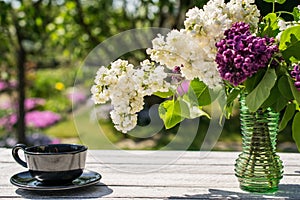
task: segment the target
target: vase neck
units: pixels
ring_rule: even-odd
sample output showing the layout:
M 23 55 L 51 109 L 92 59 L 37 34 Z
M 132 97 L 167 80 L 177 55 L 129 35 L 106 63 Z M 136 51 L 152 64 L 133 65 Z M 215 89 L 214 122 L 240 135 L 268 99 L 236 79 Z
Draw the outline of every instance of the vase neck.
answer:
M 279 113 L 273 111 L 269 108 L 265 109 L 260 108 L 255 112 L 250 112 L 245 102 L 245 96 L 241 94 L 240 101 L 240 114 L 241 130 L 243 138 L 243 148 L 249 149 L 247 147 L 255 145 L 260 151 L 264 148 L 271 148 L 272 151 L 276 151 L 276 141 L 278 130 Z

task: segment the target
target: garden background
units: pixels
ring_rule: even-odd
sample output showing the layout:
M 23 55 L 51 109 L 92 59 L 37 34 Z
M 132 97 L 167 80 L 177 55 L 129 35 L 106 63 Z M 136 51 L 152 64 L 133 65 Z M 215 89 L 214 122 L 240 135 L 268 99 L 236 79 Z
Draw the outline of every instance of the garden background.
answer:
M 130 29 L 149 27 L 173 28 L 182 29 L 186 11 L 195 6 L 201 7 L 206 4 L 207 0 L 0 0 L 0 146 L 10 147 L 19 142 L 30 145 L 48 143 L 84 143 L 94 149 L 108 149 L 109 147 L 103 142 L 105 138 L 119 148 L 126 149 L 159 149 L 169 143 L 176 134 L 176 130 L 162 130 L 150 137 L 135 137 L 117 132 L 108 117 L 110 107 L 106 105 L 99 108 L 96 114 L 101 125 L 102 131 L 87 126 L 87 122 L 94 117 L 84 109 L 90 105 L 90 91 L 86 89 L 93 80 L 76 81 L 81 75 L 79 69 L 87 55 L 100 43 L 117 34 Z M 237 105 L 234 113 L 234 117 L 225 121 L 225 126 L 213 150 L 241 150 L 241 139 L 239 127 L 239 110 Z M 278 145 L 279 151 L 297 151 L 291 137 L 291 124 L 278 135 Z M 198 150 L 204 139 L 209 122 L 204 116 L 200 121 L 197 135 L 188 150 Z M 121 56 L 134 62 L 140 61 L 147 57 L 144 51 L 134 51 Z M 295 0 L 288 0 L 283 5 L 277 4 L 275 9 L 289 11 L 300 2 Z M 271 11 L 272 4 L 267 4 L 262 0 L 256 1 L 262 15 Z M 77 122 L 82 128 L 79 135 L 74 119 L 74 112 L 78 118 Z M 146 101 L 150 104 L 155 104 L 161 100 L 149 97 Z M 288 19 L 289 16 L 282 16 Z

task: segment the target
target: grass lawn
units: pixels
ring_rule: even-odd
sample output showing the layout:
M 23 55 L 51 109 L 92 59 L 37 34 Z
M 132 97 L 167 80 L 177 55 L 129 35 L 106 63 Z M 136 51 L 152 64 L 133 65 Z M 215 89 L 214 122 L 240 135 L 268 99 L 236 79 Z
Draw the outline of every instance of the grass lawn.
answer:
M 114 133 L 111 127 L 111 123 L 101 123 L 100 127 L 97 122 L 90 119 L 90 114 L 91 108 L 86 106 L 82 106 L 79 110 L 77 110 L 69 116 L 67 120 L 60 123 L 46 130 L 46 134 L 50 136 L 62 139 L 62 141 L 66 140 L 71 139 L 77 143 L 85 144 L 91 149 L 114 149 L 118 148 L 112 143 L 120 139 Z

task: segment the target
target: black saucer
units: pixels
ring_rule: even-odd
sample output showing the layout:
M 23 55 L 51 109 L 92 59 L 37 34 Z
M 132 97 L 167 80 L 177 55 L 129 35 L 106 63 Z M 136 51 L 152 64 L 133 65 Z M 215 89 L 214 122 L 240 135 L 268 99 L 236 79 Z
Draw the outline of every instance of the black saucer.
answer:
M 101 175 L 98 173 L 93 171 L 85 170 L 84 170 L 81 176 L 78 178 L 69 183 L 66 183 L 54 185 L 47 185 L 35 179 L 30 175 L 29 171 L 25 171 L 14 175 L 11 177 L 10 182 L 14 185 L 22 189 L 31 190 L 63 190 L 79 188 L 92 185 L 97 183 L 101 180 Z

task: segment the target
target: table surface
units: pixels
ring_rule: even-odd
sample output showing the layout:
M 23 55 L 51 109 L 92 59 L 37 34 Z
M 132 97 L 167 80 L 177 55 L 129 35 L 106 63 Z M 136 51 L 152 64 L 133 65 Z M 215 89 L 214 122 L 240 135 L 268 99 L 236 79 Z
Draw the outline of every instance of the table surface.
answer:
M 264 198 L 273 199 L 300 199 L 300 154 L 296 153 L 279 153 L 284 165 L 284 176 L 280 183 L 278 192 L 274 194 L 250 194 L 239 189 L 239 185 L 237 179 L 234 174 L 234 164 L 239 152 L 233 152 L 172 151 L 148 151 L 96 150 L 89 150 L 87 158 L 86 169 L 100 173 L 103 176 L 100 182 L 94 185 L 82 188 L 62 191 L 33 191 L 20 189 L 10 183 L 10 176 L 27 170 L 16 163 L 11 156 L 11 149 L 0 148 L 0 199 L 22 198 L 39 199 L 85 199 L 89 198 L 122 199 L 260 199 Z

